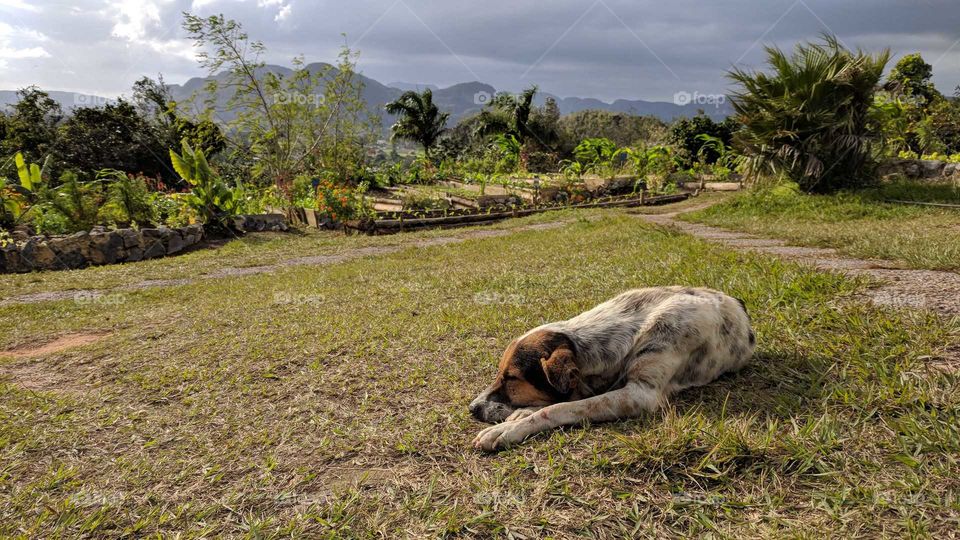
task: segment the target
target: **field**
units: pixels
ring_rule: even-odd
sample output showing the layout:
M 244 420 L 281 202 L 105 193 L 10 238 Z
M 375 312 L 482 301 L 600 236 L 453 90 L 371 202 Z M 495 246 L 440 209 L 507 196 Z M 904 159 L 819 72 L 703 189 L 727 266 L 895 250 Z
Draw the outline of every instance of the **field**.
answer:
M 710 225 L 784 239 L 798 245 L 835 248 L 853 257 L 887 259 L 904 268 L 943 270 L 960 270 L 960 208 L 945 208 L 884 202 L 894 200 L 960 205 L 960 187 L 950 183 L 932 184 L 904 182 L 883 185 L 874 189 L 830 195 L 801 195 L 782 188 L 773 191 L 741 195 L 701 211 L 685 215 L 684 219 Z
M 211 250 L 146 263 L 65 272 L 0 277 L 2 298 L 91 289 L 102 294 L 0 305 L 0 416 L 0 535 L 29 537 L 150 535 L 280 537 L 652 537 L 706 535 L 738 537 L 950 537 L 960 528 L 960 379 L 957 374 L 960 324 L 927 313 L 875 307 L 859 294 L 872 283 L 817 271 L 756 254 L 739 253 L 648 224 L 620 209 L 547 213 L 480 229 L 424 232 L 386 237 L 345 237 L 316 232 L 285 240 L 278 235 L 252 235 Z M 680 395 L 660 414 L 624 422 L 558 430 L 496 455 L 482 455 L 469 446 L 480 425 L 470 418 L 465 405 L 493 378 L 497 358 L 511 338 L 540 323 L 573 315 L 627 288 L 669 284 L 717 287 L 746 300 L 758 337 L 757 357 L 745 371 Z M 908 264 L 951 267 L 950 254 L 926 253 L 919 232 L 896 257 Z M 64 335 L 83 346 L 30 350 Z M 948 218 L 924 211 L 915 230 Z M 144 280 L 187 279 L 145 288 Z

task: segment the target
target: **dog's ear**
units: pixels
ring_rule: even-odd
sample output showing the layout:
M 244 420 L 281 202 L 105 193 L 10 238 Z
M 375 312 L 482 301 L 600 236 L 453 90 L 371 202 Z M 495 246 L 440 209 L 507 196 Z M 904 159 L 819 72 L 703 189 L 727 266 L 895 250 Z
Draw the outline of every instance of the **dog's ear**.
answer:
M 575 363 L 573 353 L 569 348 L 561 347 L 554 350 L 549 358 L 541 358 L 541 364 L 548 382 L 561 394 L 569 394 L 576 388 L 579 383 L 579 369 Z

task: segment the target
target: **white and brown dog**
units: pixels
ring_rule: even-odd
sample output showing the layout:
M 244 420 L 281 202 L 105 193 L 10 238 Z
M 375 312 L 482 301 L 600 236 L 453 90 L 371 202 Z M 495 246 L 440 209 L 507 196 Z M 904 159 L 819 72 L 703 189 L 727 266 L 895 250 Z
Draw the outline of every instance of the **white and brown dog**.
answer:
M 474 446 L 486 451 L 495 451 L 520 442 L 530 435 L 564 425 L 629 418 L 657 410 L 672 394 L 685 388 L 707 384 L 726 372 L 737 370 L 746 364 L 756 345 L 744 302 L 712 289 L 674 286 L 631 290 L 569 320 L 541 325 L 513 341 L 503 354 L 495 381 L 470 404 L 469 410 L 478 420 L 496 424 L 481 431 L 474 440 Z

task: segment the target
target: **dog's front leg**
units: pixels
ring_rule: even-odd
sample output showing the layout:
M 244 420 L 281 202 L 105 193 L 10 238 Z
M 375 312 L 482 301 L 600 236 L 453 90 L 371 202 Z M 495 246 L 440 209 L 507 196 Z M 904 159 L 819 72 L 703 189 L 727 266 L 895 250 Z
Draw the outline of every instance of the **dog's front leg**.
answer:
M 642 382 L 630 382 L 623 388 L 581 400 L 550 405 L 522 419 L 508 421 L 486 428 L 478 434 L 473 443 L 475 447 L 487 451 L 496 451 L 520 442 L 530 435 L 560 426 L 577 424 L 587 420 L 598 422 L 638 416 L 644 411 L 654 412 L 660 405 L 660 391 Z

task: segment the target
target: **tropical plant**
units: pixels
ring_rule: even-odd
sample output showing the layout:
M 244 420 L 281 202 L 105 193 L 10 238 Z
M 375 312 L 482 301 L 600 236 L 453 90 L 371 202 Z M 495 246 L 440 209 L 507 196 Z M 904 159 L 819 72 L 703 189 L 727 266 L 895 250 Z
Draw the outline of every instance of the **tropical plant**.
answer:
M 385 109 L 387 113 L 399 116 L 391 129 L 393 139 L 404 139 L 418 143 L 423 147 L 425 156 L 429 159 L 433 148 L 437 143 L 440 137 L 446 130 L 446 125 L 450 112 L 441 112 L 433 101 L 432 91 L 427 89 L 420 93 L 409 91 L 405 92 L 396 100 L 386 104 Z
M 231 189 L 209 165 L 202 149 L 193 149 L 185 139 L 182 143 L 182 153 L 178 154 L 174 151 L 170 150 L 170 157 L 174 168 L 181 178 L 191 185 L 191 192 L 185 196 L 186 202 L 195 209 L 205 223 L 216 228 L 229 229 L 232 225 L 229 221 L 230 217 L 237 215 L 242 200 L 234 189 Z
M 123 226 L 128 226 L 132 224 L 145 225 L 155 223 L 157 219 L 157 212 L 152 202 L 150 193 L 143 176 L 129 174 L 122 171 L 110 169 L 105 169 L 97 172 L 97 179 L 106 185 L 106 200 L 98 214 L 102 222 L 109 222 Z
M 869 115 L 875 91 L 889 57 L 889 50 L 873 56 L 862 51 L 852 52 L 843 47 L 835 37 L 825 35 L 824 42 L 799 44 L 793 54 L 789 55 L 774 47 L 765 48 L 771 73 L 753 72 L 735 69 L 728 74 L 740 88 L 733 94 L 732 104 L 743 127 L 734 139 L 745 159 L 744 168 L 750 179 L 789 177 L 809 191 L 825 191 L 860 183 L 869 179 L 866 167 L 872 147 L 879 137 L 871 128 Z
M 97 215 L 101 200 L 96 185 L 81 182 L 74 171 L 65 171 L 60 177 L 60 186 L 49 192 L 45 192 L 43 196 L 44 200 L 40 206 L 46 211 L 52 210 L 66 219 L 68 229 L 74 231 L 88 230 L 97 223 Z

